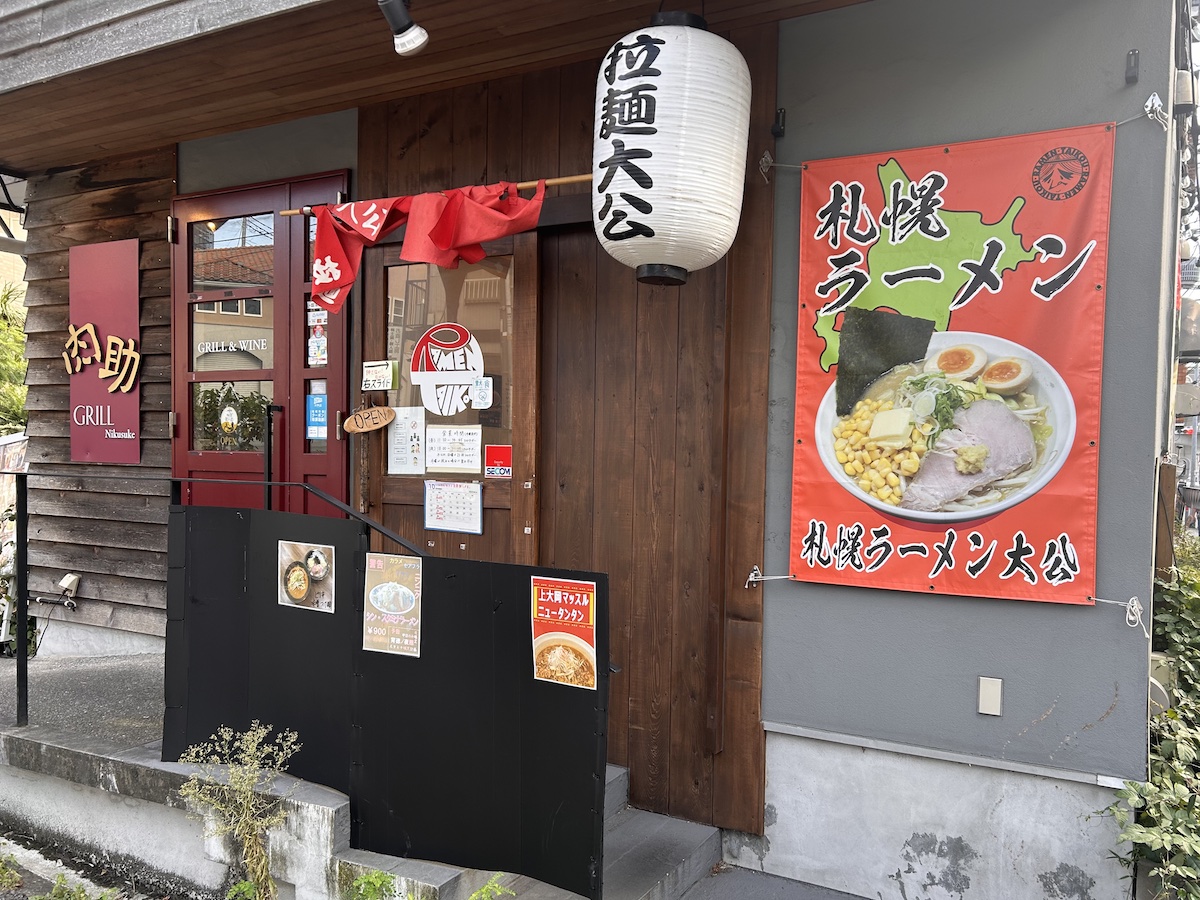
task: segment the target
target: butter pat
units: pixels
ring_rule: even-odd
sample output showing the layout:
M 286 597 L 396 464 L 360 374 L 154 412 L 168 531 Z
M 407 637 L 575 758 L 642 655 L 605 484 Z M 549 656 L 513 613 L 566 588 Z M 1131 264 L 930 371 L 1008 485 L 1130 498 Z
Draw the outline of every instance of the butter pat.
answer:
M 909 408 L 880 411 L 874 416 L 867 440 L 875 442 L 880 448 L 902 449 L 910 443 L 913 420 L 913 411 Z

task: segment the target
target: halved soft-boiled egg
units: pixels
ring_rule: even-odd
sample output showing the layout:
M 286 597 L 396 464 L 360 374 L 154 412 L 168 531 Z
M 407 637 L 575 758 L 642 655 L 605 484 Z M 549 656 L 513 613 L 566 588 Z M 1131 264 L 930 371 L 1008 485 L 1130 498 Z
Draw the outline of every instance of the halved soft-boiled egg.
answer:
M 1004 357 L 993 360 L 982 372 L 981 380 L 984 387 L 989 391 L 1003 395 L 1009 395 L 1017 393 L 1024 389 L 1033 378 L 1033 370 L 1029 361 L 1015 357 Z
M 977 377 L 987 365 L 988 357 L 983 348 L 973 344 L 958 344 L 937 351 L 927 359 L 924 367 L 927 372 L 940 371 L 951 377 L 965 380 Z

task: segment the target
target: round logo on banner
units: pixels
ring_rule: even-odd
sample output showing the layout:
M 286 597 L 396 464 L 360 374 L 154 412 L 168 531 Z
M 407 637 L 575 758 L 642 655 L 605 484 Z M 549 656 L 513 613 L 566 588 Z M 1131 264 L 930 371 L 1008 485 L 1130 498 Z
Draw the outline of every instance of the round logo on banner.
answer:
M 1058 147 L 1044 154 L 1037 162 L 1032 172 L 1031 177 L 1034 189 L 1043 198 L 1054 201 L 1066 200 L 1078 194 L 1086 184 L 1090 173 L 1090 166 L 1087 156 L 1081 151 L 1072 147 Z
M 473 389 L 477 379 L 484 375 L 484 357 L 477 341 L 466 328 L 459 324 L 447 322 L 432 326 L 415 344 L 410 366 L 412 383 L 420 386 L 423 406 L 434 415 L 451 416 L 463 411 L 472 405 Z

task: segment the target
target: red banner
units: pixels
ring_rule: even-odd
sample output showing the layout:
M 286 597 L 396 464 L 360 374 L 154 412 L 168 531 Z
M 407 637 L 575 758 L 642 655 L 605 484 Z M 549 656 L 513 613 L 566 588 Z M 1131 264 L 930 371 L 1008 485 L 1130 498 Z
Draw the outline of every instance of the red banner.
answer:
M 545 181 L 539 181 L 533 198 L 526 200 L 518 195 L 515 183 L 505 182 L 487 186 L 473 186 L 432 193 L 317 207 L 312 274 L 313 300 L 333 313 L 339 312 L 357 275 L 364 246 L 371 246 L 402 225 L 408 224 L 400 258 L 413 262 L 424 262 L 447 268 L 457 268 L 459 258 L 473 264 L 485 256 L 481 243 L 536 228 L 544 197 Z
M 790 572 L 794 579 L 888 589 L 1071 603 L 1093 602 L 1101 368 L 1114 126 L 1103 124 L 1051 132 L 805 163 L 801 191 L 799 313 Z
M 69 252 L 69 308 L 70 320 L 62 357 L 70 380 L 71 454 L 72 461 L 136 464 L 140 462 L 139 301 L 139 241 L 135 239 L 72 247 Z

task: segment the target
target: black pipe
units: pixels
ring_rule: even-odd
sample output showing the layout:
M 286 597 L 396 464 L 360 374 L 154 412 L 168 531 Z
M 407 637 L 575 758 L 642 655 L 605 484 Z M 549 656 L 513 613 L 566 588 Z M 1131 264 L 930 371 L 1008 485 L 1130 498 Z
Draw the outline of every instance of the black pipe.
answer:
M 265 433 L 264 438 L 264 510 L 272 510 L 271 486 L 272 476 L 272 456 L 273 434 L 274 413 L 283 411 L 284 407 L 280 405 L 269 404 L 266 409 Z
M 14 474 L 16 482 L 14 572 L 17 614 L 16 657 L 17 713 L 17 726 L 28 726 L 28 587 L 27 518 L 27 475 L 21 471 Z

